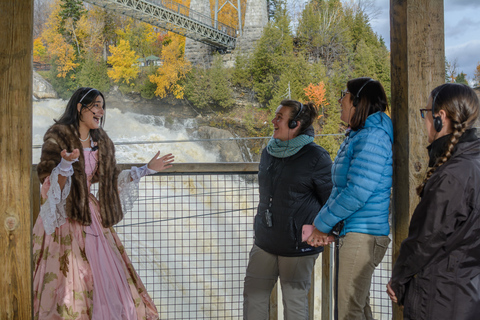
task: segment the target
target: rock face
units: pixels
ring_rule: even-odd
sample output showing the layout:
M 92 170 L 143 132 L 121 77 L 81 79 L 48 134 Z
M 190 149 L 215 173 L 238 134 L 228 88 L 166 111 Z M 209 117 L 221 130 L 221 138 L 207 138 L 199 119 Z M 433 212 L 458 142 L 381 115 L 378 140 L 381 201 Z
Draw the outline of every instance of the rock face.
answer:
M 208 150 L 217 151 L 220 155 L 219 162 L 245 162 L 242 156 L 242 152 L 237 143 L 236 140 L 226 141 L 228 140 L 221 140 L 215 141 L 201 142 L 204 147 Z M 203 126 L 198 128 L 197 134 L 199 139 L 229 139 L 234 137 L 229 131 L 211 127 Z
M 58 98 L 58 94 L 57 93 L 53 88 L 51 84 L 49 83 L 42 77 L 37 73 L 33 70 L 33 96 L 37 99 L 51 99 Z

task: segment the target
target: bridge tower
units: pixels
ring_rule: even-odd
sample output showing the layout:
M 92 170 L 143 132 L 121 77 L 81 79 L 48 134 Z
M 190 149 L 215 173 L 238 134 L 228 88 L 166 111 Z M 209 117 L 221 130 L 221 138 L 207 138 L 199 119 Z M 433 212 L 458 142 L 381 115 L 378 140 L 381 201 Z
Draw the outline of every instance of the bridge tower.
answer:
M 194 40 L 186 37 L 185 50 L 185 57 L 194 65 L 202 65 L 208 67 L 211 65 L 212 59 L 212 55 L 215 49 L 208 45 Z M 211 16 L 210 9 L 210 4 L 209 0 L 190 0 L 190 9 L 209 17 Z
M 267 0 L 247 0 L 243 30 L 241 33 L 237 32 L 238 35 L 235 48 L 244 53 L 251 53 L 254 49 L 254 44 L 261 36 L 264 28 L 268 21 Z M 188 38 L 187 37 L 185 47 L 185 57 L 194 65 L 202 65 L 209 67 L 212 61 L 212 55 L 215 50 L 213 47 L 196 41 Z M 190 9 L 211 17 L 209 2 L 208 0 L 191 0 L 190 5 Z
M 248 54 L 253 52 L 255 47 L 255 42 L 260 39 L 264 28 L 268 22 L 267 0 L 247 0 L 247 4 L 245 13 L 245 17 L 242 35 L 237 38 L 236 45 L 236 49 L 244 53 Z

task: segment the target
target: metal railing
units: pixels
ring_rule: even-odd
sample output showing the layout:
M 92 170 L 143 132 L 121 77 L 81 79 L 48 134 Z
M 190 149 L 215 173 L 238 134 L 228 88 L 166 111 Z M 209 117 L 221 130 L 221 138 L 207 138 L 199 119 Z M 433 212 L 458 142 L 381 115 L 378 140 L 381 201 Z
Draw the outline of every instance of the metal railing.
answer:
M 258 184 L 257 179 L 258 163 L 177 163 L 173 167 L 155 175 L 144 177 L 140 183 L 140 194 L 131 211 L 125 213 L 125 219 L 115 227 L 131 260 L 157 307 L 161 319 L 243 319 L 243 281 L 248 260 L 248 254 L 253 243 L 253 220 L 258 202 Z M 391 248 L 376 271 L 372 281 L 370 300 L 375 319 L 391 319 L 391 304 L 384 290 L 390 276 L 391 262 Z M 321 290 L 320 299 L 311 297 L 310 312 L 312 319 L 331 319 L 332 306 L 324 304 L 332 302 L 333 291 L 330 285 L 330 290 Z M 333 267 L 329 254 L 329 249 L 317 261 L 316 274 L 322 274 L 321 283 L 330 284 Z M 272 305 L 281 309 L 274 292 Z M 133 164 L 121 164 L 122 169 L 129 169 Z M 313 284 L 311 294 L 314 287 L 319 284 Z M 277 319 L 275 314 L 271 319 Z

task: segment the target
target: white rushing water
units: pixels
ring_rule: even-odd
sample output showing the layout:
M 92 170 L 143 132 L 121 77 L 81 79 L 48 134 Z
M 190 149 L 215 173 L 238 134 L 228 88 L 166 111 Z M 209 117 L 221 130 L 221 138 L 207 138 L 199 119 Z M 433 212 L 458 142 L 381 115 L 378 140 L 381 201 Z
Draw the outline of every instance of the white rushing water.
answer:
M 256 197 L 245 193 L 241 189 L 258 187 L 235 177 L 219 175 L 212 179 L 194 176 L 161 176 L 149 177 L 142 180 L 139 198 L 131 212 L 127 212 L 124 219 L 115 227 L 136 269 L 158 308 L 161 319 L 241 319 L 241 290 L 248 251 L 253 241 L 252 225 L 254 210 L 245 210 L 256 206 Z M 105 129 L 114 142 L 182 140 L 189 140 L 188 129 L 195 129 L 195 120 L 176 120 L 166 128 L 164 117 L 124 112 L 109 106 L 106 113 Z M 175 154 L 175 162 L 216 162 L 220 157 L 214 152 L 205 150 L 200 144 L 192 143 L 144 144 L 116 145 L 117 163 L 146 163 L 160 149 L 162 154 L 171 153 Z M 33 101 L 33 145 L 41 146 L 45 132 L 63 113 L 67 102 L 59 99 Z M 41 149 L 33 148 L 33 163 L 38 163 Z
M 169 128 L 165 127 L 165 118 L 160 116 L 144 115 L 128 112 L 122 113 L 119 109 L 108 106 L 106 112 L 105 129 L 111 139 L 115 142 L 148 141 L 163 141 L 186 140 L 190 139 L 186 130 L 195 126 L 195 119 L 179 120 L 175 119 L 173 124 L 169 125 Z M 182 142 L 180 143 L 163 143 L 120 145 L 116 146 L 116 153 L 117 163 L 147 163 L 159 149 L 161 154 L 174 153 L 176 162 L 217 162 L 218 154 L 211 151 L 207 151 L 198 143 Z M 43 136 L 47 129 L 54 123 L 53 119 L 59 119 L 64 112 L 67 102 L 59 98 L 33 101 L 33 146 L 41 145 L 43 141 Z M 38 163 L 40 156 L 40 149 L 34 147 L 32 162 Z

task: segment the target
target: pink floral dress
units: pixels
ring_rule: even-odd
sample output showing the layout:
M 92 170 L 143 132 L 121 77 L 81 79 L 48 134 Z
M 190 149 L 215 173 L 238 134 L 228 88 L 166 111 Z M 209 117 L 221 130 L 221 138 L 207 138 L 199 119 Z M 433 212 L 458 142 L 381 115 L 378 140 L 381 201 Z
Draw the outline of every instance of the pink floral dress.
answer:
M 136 319 L 158 319 L 158 312 L 126 253 L 118 236 L 113 228 L 104 228 L 101 224 L 98 201 L 93 194 L 90 194 L 90 210 L 92 214 L 92 224 L 87 227 L 67 218 L 55 230 L 51 235 L 45 232 L 44 223 L 41 216 L 38 217 L 33 230 L 34 288 L 34 320 L 44 319 L 54 320 L 59 319 L 129 320 Z M 96 169 L 97 152 L 89 149 L 84 149 L 85 165 L 89 188 Z M 52 175 L 47 178 L 42 186 L 42 195 L 45 199 L 50 186 Z

